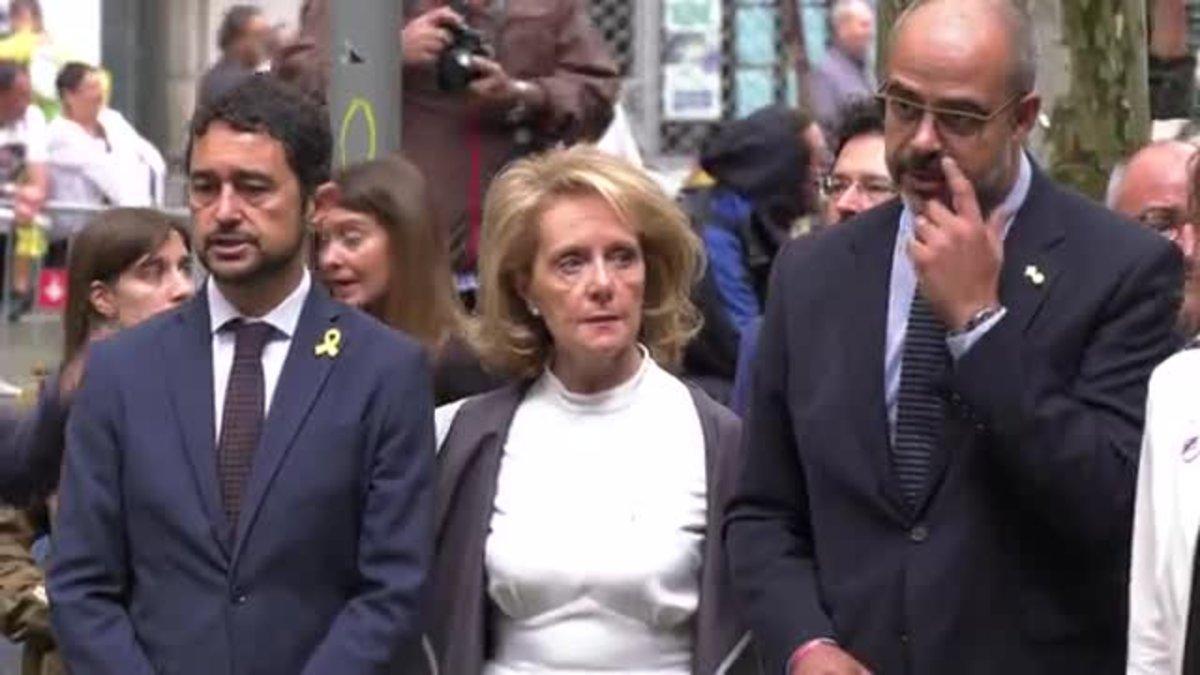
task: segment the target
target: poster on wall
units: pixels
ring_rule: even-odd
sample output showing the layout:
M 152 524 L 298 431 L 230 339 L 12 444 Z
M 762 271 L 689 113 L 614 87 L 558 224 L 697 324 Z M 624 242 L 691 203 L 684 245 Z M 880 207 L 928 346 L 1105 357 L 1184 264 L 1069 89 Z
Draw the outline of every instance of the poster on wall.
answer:
M 716 121 L 721 118 L 723 102 L 721 83 L 721 37 L 722 21 L 720 0 L 666 0 L 664 4 L 663 107 L 664 121 L 705 122 Z

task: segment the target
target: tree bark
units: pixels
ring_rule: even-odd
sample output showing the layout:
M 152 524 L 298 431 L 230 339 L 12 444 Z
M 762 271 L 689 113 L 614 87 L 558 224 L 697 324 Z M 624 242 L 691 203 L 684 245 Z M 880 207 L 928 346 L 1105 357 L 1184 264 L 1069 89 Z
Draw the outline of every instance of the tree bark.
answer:
M 1149 139 L 1150 123 L 1148 95 L 1146 0 L 1019 0 L 1032 15 L 1038 51 L 1038 89 L 1043 99 L 1042 113 L 1030 146 L 1053 178 L 1102 200 L 1112 167 Z M 891 26 L 898 15 L 913 0 L 879 0 L 879 53 L 885 55 Z

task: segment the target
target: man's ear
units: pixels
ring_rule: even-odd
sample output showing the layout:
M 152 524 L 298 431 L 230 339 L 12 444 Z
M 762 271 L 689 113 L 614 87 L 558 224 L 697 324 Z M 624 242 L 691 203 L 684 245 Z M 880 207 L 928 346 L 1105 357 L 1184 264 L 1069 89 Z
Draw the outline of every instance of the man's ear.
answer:
M 1041 98 L 1039 94 L 1035 93 L 1030 93 L 1016 104 L 1016 123 L 1018 132 L 1024 140 L 1028 138 L 1037 122 L 1041 111 Z
M 118 312 L 111 288 L 106 284 L 100 281 L 92 281 L 89 287 L 89 302 L 93 310 L 98 314 L 108 320 L 116 320 Z

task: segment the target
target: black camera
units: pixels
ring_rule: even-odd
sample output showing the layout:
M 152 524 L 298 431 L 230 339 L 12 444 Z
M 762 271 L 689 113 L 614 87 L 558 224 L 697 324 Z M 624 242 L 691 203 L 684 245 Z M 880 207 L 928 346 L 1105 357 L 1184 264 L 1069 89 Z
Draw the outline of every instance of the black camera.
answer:
M 472 81 L 480 75 L 472 66 L 472 59 L 476 56 L 490 57 L 491 52 L 482 34 L 472 28 L 449 23 L 446 27 L 452 35 L 452 41 L 443 51 L 437 60 L 437 82 L 440 89 L 446 92 L 459 92 L 465 90 Z

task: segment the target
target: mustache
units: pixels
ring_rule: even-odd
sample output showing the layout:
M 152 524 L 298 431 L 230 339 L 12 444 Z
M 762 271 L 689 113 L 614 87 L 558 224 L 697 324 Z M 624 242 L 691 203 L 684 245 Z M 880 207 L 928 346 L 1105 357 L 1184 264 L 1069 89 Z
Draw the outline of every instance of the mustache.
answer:
M 925 173 L 936 173 L 940 175 L 942 171 L 941 162 L 943 156 L 939 153 L 930 153 L 922 154 L 910 153 L 901 155 L 898 159 L 897 168 L 898 173 L 901 174 L 912 172 Z
M 217 232 L 209 235 L 204 238 L 202 244 L 203 249 L 207 249 L 217 245 L 241 244 L 245 243 L 254 245 L 258 245 L 258 237 L 250 233 L 246 232 L 229 231 L 227 232 Z

